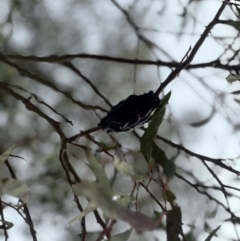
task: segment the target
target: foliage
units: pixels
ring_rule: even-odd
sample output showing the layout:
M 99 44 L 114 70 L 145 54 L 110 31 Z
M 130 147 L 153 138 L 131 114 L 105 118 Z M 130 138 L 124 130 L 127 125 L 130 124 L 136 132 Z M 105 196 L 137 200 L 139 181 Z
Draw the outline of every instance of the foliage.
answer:
M 239 201 L 239 102 L 239 68 L 239 30 L 240 10 L 238 1 L 151 1 L 147 0 L 133 1 L 104 1 L 82 0 L 58 1 L 2 0 L 0 4 L 0 126 L 1 130 L 0 161 L 0 240 L 81 240 L 85 241 L 98 240 L 172 240 L 210 240 L 239 240 L 240 215 L 236 205 Z

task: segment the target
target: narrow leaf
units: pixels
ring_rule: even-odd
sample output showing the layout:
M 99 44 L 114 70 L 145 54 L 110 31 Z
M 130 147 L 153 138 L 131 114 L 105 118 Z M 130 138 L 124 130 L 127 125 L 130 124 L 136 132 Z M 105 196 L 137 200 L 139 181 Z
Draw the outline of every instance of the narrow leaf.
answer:
M 149 162 L 151 157 L 152 147 L 151 143 L 154 139 L 162 122 L 163 118 L 165 114 L 165 107 L 169 100 L 171 95 L 171 92 L 169 92 L 163 99 L 158 107 L 154 113 L 151 119 L 151 121 L 147 129 L 142 137 L 140 141 L 141 149 L 143 155 L 147 161 L 148 162 Z
M 236 4 L 235 7 L 238 13 L 238 16 L 236 17 L 240 18 L 240 6 L 239 8 Z
M 215 112 L 216 112 L 215 108 L 213 108 L 209 116 L 206 118 L 202 120 L 197 122 L 191 123 L 189 124 L 193 127 L 200 127 L 204 125 L 205 125 L 211 121 L 214 116 Z
M 132 229 L 129 229 L 124 232 L 119 234 L 118 234 L 114 236 L 107 240 L 112 241 L 127 241 L 129 238 L 132 232 Z
M 116 202 L 112 202 L 112 196 L 109 192 L 109 191 L 102 187 L 99 183 L 87 181 L 81 181 L 83 182 L 72 185 L 72 189 L 75 195 L 79 195 L 84 197 L 88 199 L 89 201 L 90 202 L 96 204 L 96 206 L 101 208 L 105 216 L 109 218 L 116 218 Z
M 116 200 L 119 205 L 121 205 L 121 206 L 126 208 L 129 207 L 129 206 L 134 199 L 135 199 L 133 195 L 126 195 L 120 194 L 118 199 Z
M 5 179 L 0 179 L 0 193 L 8 194 L 8 195 L 16 197 L 20 199 L 25 203 L 27 202 L 29 193 L 29 189 L 28 186 L 24 183 L 16 179 L 10 178 L 3 178 Z
M 234 99 L 234 101 L 238 104 L 240 104 L 240 100 L 238 99 Z
M 221 225 L 220 225 L 215 229 L 213 230 L 205 240 L 206 241 L 210 241 L 215 234 L 216 234 L 219 229 L 220 229 Z
M 17 144 L 13 144 L 10 148 L 9 146 L 9 149 L 2 154 L 0 156 L 0 165 L 4 163 L 9 156 L 16 145 Z
M 90 152 L 87 152 L 87 158 L 89 162 L 90 169 L 92 170 L 96 177 L 98 183 L 99 182 L 103 187 L 104 185 L 104 188 L 110 192 L 111 192 L 111 186 L 108 179 L 103 167 L 102 166 L 98 161 L 94 155 Z
M 164 152 L 153 142 L 152 143 L 152 156 L 156 162 L 156 163 L 160 164 L 163 168 L 163 172 L 166 177 L 168 180 L 172 179 L 175 173 L 175 169 L 176 169 L 174 162 L 170 161 L 166 156 Z
M 85 210 L 84 210 L 78 215 L 68 222 L 66 226 L 64 227 L 67 229 L 75 222 L 81 219 L 87 215 L 89 213 L 97 208 L 97 205 L 95 203 L 91 203 L 91 201 L 86 208 Z
M 174 201 L 176 201 L 176 197 L 168 188 L 165 192 L 166 200 L 170 203 L 172 208 L 175 206 Z
M 239 21 L 229 20 L 228 23 L 230 25 L 233 27 L 238 31 L 240 31 L 240 22 Z
M 152 218 L 145 215 L 139 212 L 135 212 L 131 210 L 126 209 L 122 209 L 118 214 L 119 219 L 120 219 L 129 223 L 130 226 L 137 231 L 143 232 L 144 231 L 152 231 L 158 229 L 160 225 L 160 223 L 165 214 L 165 212 L 164 212 L 159 216 L 156 218 Z
M 120 160 L 115 154 L 114 156 L 114 161 L 113 161 L 116 168 L 119 172 L 121 172 L 130 177 L 134 180 L 136 181 L 140 181 L 144 179 L 147 175 L 147 173 L 140 172 L 137 168 L 123 160 Z
M 86 237 L 85 241 L 96 241 L 100 235 L 102 233 L 98 232 L 88 232 L 86 233 Z M 80 240 L 83 240 L 83 234 L 81 233 L 76 236 L 80 237 Z M 101 239 L 101 240 L 105 240 L 103 239 L 105 238 Z
M 231 94 L 238 95 L 240 94 L 240 90 L 236 91 L 231 92 Z
M 0 221 L 2 224 L 1 226 L 0 224 L 0 229 L 9 229 L 14 226 L 14 224 L 5 220 L 0 220 Z
M 87 198 L 91 202 L 95 204 L 100 208 L 101 208 L 105 216 L 112 219 L 116 219 L 117 218 L 126 222 L 134 229 L 138 231 L 151 231 L 157 229 L 165 213 L 163 213 L 160 217 L 154 218 L 149 217 L 139 212 L 135 212 L 127 209 L 123 207 L 115 201 L 113 199 L 97 182 L 82 181 L 81 183 L 75 184 L 72 187 L 73 191 L 75 195 L 80 195 Z

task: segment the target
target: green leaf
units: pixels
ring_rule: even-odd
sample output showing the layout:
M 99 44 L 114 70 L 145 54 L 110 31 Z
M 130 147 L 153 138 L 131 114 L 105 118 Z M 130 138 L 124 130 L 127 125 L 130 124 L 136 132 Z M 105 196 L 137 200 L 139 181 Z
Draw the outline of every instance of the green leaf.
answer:
M 239 91 L 235 91 L 231 92 L 231 94 L 238 95 L 240 94 L 240 89 Z
M 161 216 L 157 218 L 151 218 L 139 212 L 135 212 L 131 210 L 127 209 L 123 207 L 115 201 L 114 201 L 112 197 L 104 188 L 99 185 L 99 183 L 86 181 L 83 181 L 80 183 L 72 185 L 72 188 L 75 195 L 80 195 L 88 199 L 92 204 L 96 204 L 97 207 L 101 208 L 105 216 L 105 217 L 113 219 L 118 219 L 117 218 L 126 222 L 134 229 L 138 231 L 151 231 L 157 229 L 165 213 Z
M 210 241 L 212 238 L 214 236 L 221 226 L 220 224 L 216 229 L 213 230 L 205 240 L 206 241 Z
M 89 203 L 88 203 L 87 207 L 78 215 L 68 222 L 65 227 L 66 229 L 68 228 L 75 222 L 82 219 L 84 217 L 89 213 L 97 208 L 97 207 L 96 203 L 91 202 Z
M 26 203 L 28 199 L 29 191 L 29 190 L 28 186 L 24 183 L 16 179 L 10 178 L 3 178 L 5 179 L 0 179 L 0 193 L 7 194 L 11 196 L 17 197 L 18 198 L 24 202 L 22 203 Z
M 166 189 L 165 193 L 166 199 L 171 205 L 172 208 L 177 205 L 174 204 L 175 199 L 176 201 L 176 196 L 168 189 Z
M 92 204 L 92 205 L 96 205 L 96 207 L 100 207 L 103 211 L 104 215 L 109 218 L 116 218 L 115 202 L 112 201 L 112 196 L 109 192 L 108 190 L 107 190 L 98 183 L 94 182 L 86 181 L 81 181 L 83 182 L 72 185 L 72 188 L 75 195 L 79 195 L 84 197 L 88 199 Z
M 14 144 L 10 147 L 9 148 L 9 149 L 2 154 L 0 156 L 0 165 L 4 163 L 11 153 L 14 148 L 15 148 L 16 144 Z
M 87 232 L 86 235 L 86 241 L 96 241 L 100 235 L 102 233 L 98 232 Z M 80 240 L 82 240 L 83 236 L 81 232 L 80 234 L 76 235 L 80 237 Z M 103 239 L 105 238 L 101 239 L 101 240 L 105 240 Z
M 240 31 L 240 22 L 238 21 L 228 20 L 228 24 L 235 28 L 237 31 Z
M 151 121 L 147 129 L 141 139 L 140 138 L 141 151 L 143 155 L 147 161 L 148 162 L 150 161 L 152 149 L 152 144 L 151 144 L 155 137 L 162 122 L 163 118 L 165 114 L 165 107 L 169 100 L 171 95 L 171 92 L 169 92 L 163 99 L 158 107 L 154 113 L 151 119 Z
M 147 175 L 146 171 L 145 173 L 144 173 L 138 170 L 137 168 L 123 160 L 122 160 L 115 155 L 114 156 L 114 161 L 113 161 L 116 168 L 119 172 L 121 172 L 130 177 L 134 180 L 137 181 L 142 181 Z
M 0 224 L 0 229 L 9 229 L 13 227 L 14 225 L 14 224 L 5 220 L 0 220 L 0 221 L 2 224 L 1 226 Z
M 118 204 L 126 208 L 129 207 L 129 206 L 134 199 L 135 199 L 133 195 L 127 195 L 119 194 L 119 195 L 117 194 L 113 196 L 117 197 L 116 196 L 118 195 L 118 199 L 116 200 Z
M 90 169 L 92 170 L 96 177 L 97 181 L 98 182 L 107 190 L 111 193 L 112 191 L 111 186 L 105 172 L 103 167 L 102 166 L 97 160 L 94 155 L 90 152 L 86 152 L 87 157 L 89 164 Z
M 238 104 L 240 104 L 240 100 L 238 99 L 234 99 L 234 101 Z
M 109 241 L 127 241 L 129 238 L 132 232 L 132 229 L 129 229 L 122 233 L 116 234 L 118 235 L 113 236 L 109 239 L 107 240 Z M 86 241 L 96 241 L 100 235 L 102 233 L 98 232 L 87 232 L 86 235 Z M 81 233 L 76 236 L 79 236 L 81 240 L 83 237 L 82 233 Z M 107 239 L 102 238 L 101 240 L 105 240 Z
M 235 6 L 238 13 L 238 16 L 236 17 L 240 18 L 240 9 L 236 4 Z
M 173 178 L 174 177 L 176 168 L 174 162 L 170 161 L 166 156 L 164 152 L 153 142 L 152 143 L 152 156 L 156 162 L 156 163 L 160 164 L 163 168 L 163 172 L 167 179 L 169 180 Z
M 158 229 L 160 225 L 160 223 L 163 218 L 165 214 L 165 212 L 161 213 L 163 214 L 156 218 L 151 218 L 139 212 L 135 212 L 131 210 L 125 209 L 121 209 L 119 213 L 118 214 L 118 218 L 129 223 L 130 226 L 137 231 L 143 232 L 144 231 L 152 231 Z
M 127 241 L 129 238 L 132 232 L 132 229 L 129 229 L 124 232 L 119 234 L 118 234 L 114 236 L 107 240 L 112 241 Z

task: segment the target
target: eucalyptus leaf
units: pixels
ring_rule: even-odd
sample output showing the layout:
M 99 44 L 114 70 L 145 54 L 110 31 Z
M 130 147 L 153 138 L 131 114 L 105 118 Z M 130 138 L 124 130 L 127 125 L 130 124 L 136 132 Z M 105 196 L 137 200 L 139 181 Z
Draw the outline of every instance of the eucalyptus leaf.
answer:
M 236 29 L 236 30 L 240 32 L 240 22 L 239 21 L 229 20 L 228 23 L 230 25 Z
M 129 206 L 134 199 L 134 196 L 132 195 L 120 195 L 118 199 L 117 200 L 116 199 L 117 203 L 126 208 L 129 207 Z
M 236 17 L 240 18 L 240 6 L 239 8 L 236 4 L 235 7 L 238 13 L 238 16 Z
M 0 221 L 2 224 L 1 226 L 0 224 L 0 229 L 9 229 L 13 227 L 15 225 L 11 222 L 9 222 L 5 220 L 0 220 Z
M 98 207 L 102 209 L 105 217 L 113 219 L 118 219 L 122 220 L 126 222 L 134 229 L 138 231 L 151 231 L 157 229 L 162 219 L 165 214 L 161 215 L 160 217 L 154 218 L 149 217 L 139 212 L 135 212 L 131 210 L 127 209 L 123 207 L 115 201 L 113 199 L 109 193 L 105 191 L 102 186 L 95 182 L 83 181 L 80 183 L 72 185 L 72 188 L 75 195 L 80 195 L 87 198 L 92 203 Z
M 234 99 L 234 101 L 238 104 L 240 104 L 240 100 L 238 99 Z
M 98 183 L 99 182 L 103 187 L 104 185 L 104 188 L 110 192 L 111 192 L 111 186 L 108 179 L 103 167 L 102 166 L 98 161 L 94 155 L 90 152 L 87 152 L 87 157 L 89 164 L 90 169 L 92 170 L 96 177 Z
M 102 187 L 99 183 L 87 181 L 81 181 L 83 182 L 72 185 L 72 188 L 75 195 L 79 195 L 84 197 L 88 199 L 93 205 L 96 205 L 96 207 L 100 207 L 103 211 L 104 215 L 109 218 L 116 218 L 116 203 L 112 201 L 112 196 L 109 192 L 109 191 Z
M 176 201 L 176 196 L 168 189 L 166 189 L 165 192 L 166 199 L 171 205 L 171 207 L 174 207 L 175 206 L 174 201 Z
M 160 164 L 163 168 L 163 172 L 167 179 L 169 180 L 173 178 L 175 173 L 176 168 L 174 162 L 168 159 L 165 154 L 163 150 L 161 150 L 153 141 L 152 143 L 152 156 L 156 162 L 156 163 Z
M 240 90 L 236 91 L 231 92 L 231 94 L 238 95 L 240 94 Z
M 14 148 L 15 148 L 16 144 L 13 144 L 12 146 L 8 148 L 8 150 L 1 154 L 0 157 L 0 165 L 4 163 L 11 153 Z
M 23 203 L 26 203 L 28 199 L 29 191 L 29 190 L 28 186 L 24 183 L 16 179 L 10 178 L 3 178 L 5 179 L 0 179 L 0 193 L 5 194 L 7 194 L 11 196 L 16 197 L 23 201 Z
M 215 229 L 213 230 L 205 240 L 206 241 L 211 241 L 212 237 L 216 234 L 219 229 L 220 229 L 221 225 L 220 225 Z
M 163 118 L 165 114 L 165 107 L 169 100 L 171 95 L 171 92 L 169 92 L 163 99 L 158 107 L 154 113 L 151 119 L 151 121 L 149 125 L 141 139 L 140 138 L 141 151 L 147 162 L 150 162 L 151 155 L 152 149 L 152 145 L 151 143 L 154 139 L 162 122 Z
M 147 175 L 146 171 L 145 173 L 144 173 L 140 171 L 135 167 L 127 162 L 117 157 L 119 156 L 114 155 L 114 161 L 113 161 L 115 166 L 118 171 L 132 178 L 133 180 L 138 181 L 142 181 Z
M 86 237 L 85 241 L 96 241 L 100 235 L 102 233 L 98 232 L 86 232 Z M 80 240 L 83 240 L 83 234 L 81 233 L 76 236 L 80 237 Z M 105 238 L 101 239 L 101 240 L 105 240 L 103 239 Z
M 94 203 L 90 202 L 86 208 L 85 210 L 84 210 L 78 215 L 68 222 L 66 226 L 65 225 L 66 230 L 68 228 L 75 222 L 82 219 L 84 217 L 89 213 L 97 208 L 97 207 L 96 203 Z
M 120 233 L 114 236 L 107 240 L 112 241 L 127 241 L 129 238 L 132 232 L 132 229 L 127 229 L 129 230 L 124 231 L 126 232 Z

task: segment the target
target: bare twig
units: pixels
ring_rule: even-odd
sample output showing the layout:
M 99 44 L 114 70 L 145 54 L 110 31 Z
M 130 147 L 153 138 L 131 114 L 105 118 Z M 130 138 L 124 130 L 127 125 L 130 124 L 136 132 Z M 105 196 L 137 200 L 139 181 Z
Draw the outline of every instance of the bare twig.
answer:
M 5 59 L 9 59 L 15 61 L 27 61 L 36 62 L 59 63 L 64 63 L 64 62 L 73 60 L 77 58 L 84 59 L 89 59 L 105 61 L 122 63 L 129 64 L 147 65 L 158 66 L 163 66 L 171 68 L 175 68 L 179 65 L 178 64 L 177 62 L 170 62 L 159 60 L 154 61 L 154 60 L 129 59 L 126 58 L 116 57 L 105 55 L 99 55 L 83 53 L 80 53 L 76 54 L 70 54 L 58 56 L 59 55 L 53 55 L 40 57 L 36 56 L 10 55 L 12 54 L 6 55 L 0 54 L 0 56 L 4 57 Z M 216 68 L 226 70 L 231 70 L 236 71 L 234 70 L 239 70 L 239 65 L 233 65 L 223 64 L 218 60 L 220 59 L 217 59 L 213 61 L 196 64 L 190 64 L 184 68 L 187 69 L 192 69 L 205 68 L 209 67 L 212 68 Z
M 196 157 L 202 161 L 203 160 L 205 160 L 214 163 L 214 164 L 219 166 L 225 169 L 226 170 L 231 172 L 237 175 L 239 175 L 240 173 L 239 171 L 232 168 L 233 167 L 227 166 L 227 165 L 223 163 L 224 159 L 216 159 L 212 158 L 202 155 L 196 153 L 189 150 L 183 146 L 178 144 L 176 144 L 158 135 L 157 136 L 156 138 L 159 139 L 173 147 L 179 150 L 181 150 L 190 155 Z
M 213 19 L 208 25 L 199 39 L 193 48 L 187 59 L 178 65 L 175 70 L 171 72 L 167 78 L 159 87 L 155 93 L 155 95 L 159 95 L 165 87 L 179 75 L 181 71 L 187 67 L 192 61 L 205 40 L 213 27 L 214 27 L 214 25 L 218 23 L 218 20 L 223 11 L 227 5 L 230 1 L 231 0 L 228 0 L 224 1 Z
M 0 213 L 2 222 L 2 226 L 1 224 L 3 230 L 4 230 L 5 241 L 7 241 L 8 237 L 9 237 L 7 232 L 7 228 L 4 222 L 5 220 L 3 210 L 3 205 L 1 197 L 0 199 Z
M 58 92 L 62 93 L 65 97 L 71 100 L 72 102 L 85 109 L 89 109 L 93 110 L 98 109 L 104 112 L 108 112 L 103 108 L 98 106 L 93 106 L 85 104 L 78 100 L 76 100 L 72 97 L 71 93 L 62 90 L 53 83 L 42 78 L 17 65 L 18 64 L 13 63 L 6 58 L 2 55 L 0 55 L 0 61 L 14 68 L 21 74 L 30 78 L 39 83 L 49 87 L 50 88 L 57 92 Z
M 25 214 L 26 218 L 25 220 L 28 224 L 30 229 L 30 231 L 33 241 L 37 241 L 37 238 L 36 233 L 32 219 L 28 208 L 27 204 L 24 204 L 23 206 L 23 210 Z M 9 162 L 8 161 L 7 159 L 5 162 L 5 163 L 12 177 L 12 178 L 16 179 L 16 176 Z

